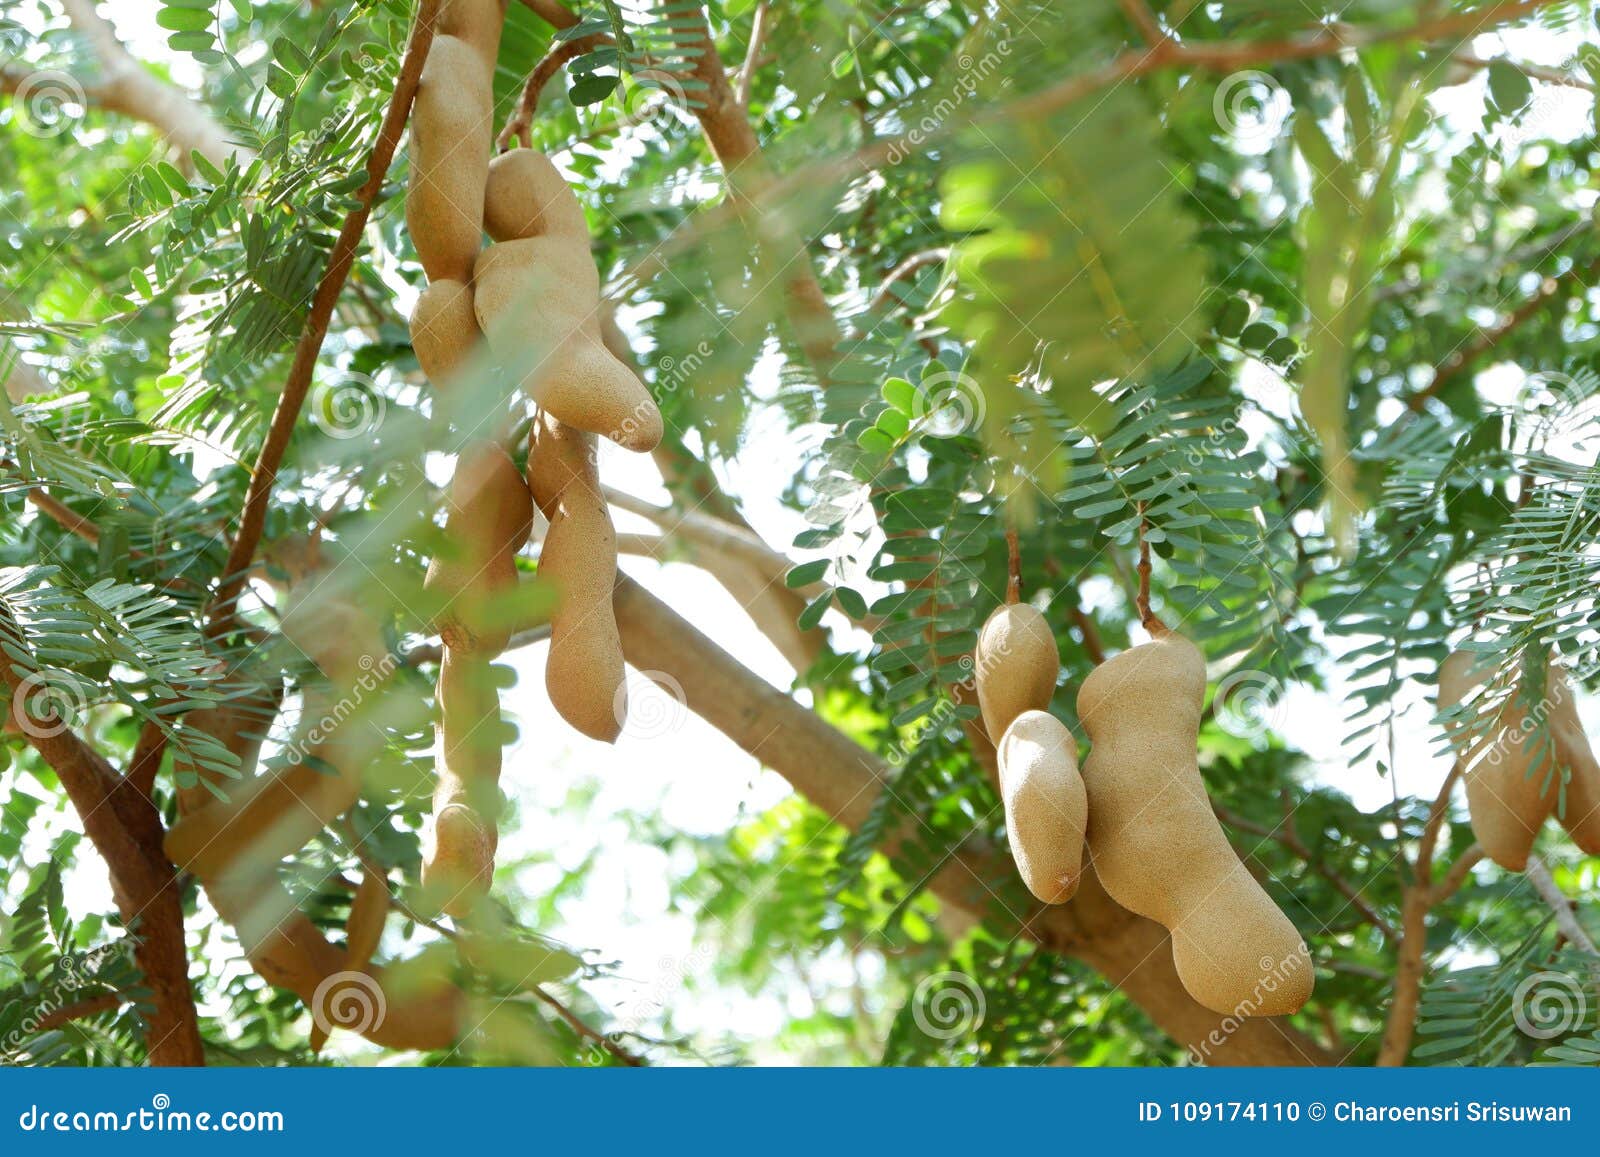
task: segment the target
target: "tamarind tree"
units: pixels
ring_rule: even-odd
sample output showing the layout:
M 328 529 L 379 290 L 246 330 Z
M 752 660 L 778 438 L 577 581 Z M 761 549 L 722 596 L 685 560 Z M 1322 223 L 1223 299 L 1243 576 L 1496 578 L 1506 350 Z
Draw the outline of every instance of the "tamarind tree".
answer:
M 598 333 L 649 390 L 666 433 L 646 457 L 606 445 L 597 462 L 623 560 L 610 605 L 626 664 L 766 770 L 709 833 L 635 801 L 596 819 L 595 744 L 555 722 L 539 733 L 480 718 L 506 756 L 499 867 L 487 899 L 447 918 L 421 880 L 430 833 L 441 603 L 423 577 L 441 552 L 452 466 L 472 436 L 498 438 L 523 470 L 534 413 L 513 339 L 551 341 L 549 313 L 525 310 L 443 390 L 425 380 L 406 320 L 426 281 L 405 207 L 412 109 L 432 48 L 465 0 L 9 1 L 0 27 L 0 674 L 6 713 L 0 795 L 0 1058 L 39 1064 L 365 1063 L 389 1050 L 421 1063 L 642 1064 L 755 1060 L 912 1064 L 1599 1063 L 1594 847 L 1570 717 L 1547 707 L 1555 688 L 1600 692 L 1600 376 L 1594 183 L 1600 51 L 1590 0 L 1111 0 L 890 3 L 885 0 L 492 0 L 495 150 L 537 149 L 579 197 L 603 291 Z M 979 624 L 1018 598 L 1042 612 L 1061 656 L 1051 711 L 1079 738 L 1078 686 L 1156 620 L 1198 644 L 1207 670 L 1198 764 L 1226 840 L 1308 945 L 1316 988 L 1291 1017 L 1205 1008 L 1183 987 L 1165 928 L 1117 904 L 1089 869 L 1069 903 L 1041 905 L 1018 879 L 972 676 Z M 1447 725 L 1503 732 L 1509 712 L 1545 817 L 1522 872 L 1493 863 L 1475 837 Z M 511 649 L 489 672 L 500 690 L 539 666 L 570 580 L 550 582 L 541 521 L 487 612 Z M 774 681 L 728 650 L 719 603 L 661 597 L 688 570 L 715 581 L 793 675 Z M 736 792 L 742 780 L 655 756 L 649 728 L 622 723 L 630 779 Z M 676 947 L 639 952 L 621 892 L 661 888 Z M 1455 649 L 1485 657 L 1478 698 L 1437 710 L 1438 666 Z M 712 1014 L 749 991 L 762 1012 L 747 1023 Z M 274 850 L 251 858 L 218 813 Z M 560 689 L 605 708 L 579 669 Z M 599 433 L 633 446 L 646 414 Z

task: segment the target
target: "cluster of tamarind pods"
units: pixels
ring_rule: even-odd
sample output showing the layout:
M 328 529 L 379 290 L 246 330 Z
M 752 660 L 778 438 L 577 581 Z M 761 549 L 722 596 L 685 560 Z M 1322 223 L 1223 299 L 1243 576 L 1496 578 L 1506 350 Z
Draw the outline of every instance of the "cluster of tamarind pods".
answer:
M 1490 859 L 1511 872 L 1525 870 L 1533 844 L 1547 819 L 1554 813 L 1573 841 L 1587 855 L 1600 855 L 1600 766 L 1577 712 L 1575 700 L 1564 671 L 1552 662 L 1547 669 L 1544 695 L 1528 705 L 1519 682 L 1496 710 L 1487 727 L 1472 727 L 1457 719 L 1446 721 L 1465 779 L 1470 823 L 1476 840 Z M 1494 675 L 1497 663 L 1474 651 L 1460 649 L 1448 655 L 1439 670 L 1439 707 L 1445 711 L 1474 702 Z
M 616 539 L 597 474 L 597 434 L 635 451 L 653 450 L 662 436 L 662 417 L 644 384 L 602 342 L 599 280 L 583 208 L 551 161 L 527 148 L 492 158 L 493 75 L 505 0 L 453 0 L 441 9 L 439 30 L 420 78 L 413 115 L 411 176 L 406 205 L 408 228 L 428 282 L 410 317 L 413 345 L 428 380 L 446 390 L 483 345 L 538 408 L 530 435 L 525 479 L 501 444 L 485 438 L 460 454 L 445 525 L 445 547 L 430 564 L 426 587 L 445 601 L 438 625 L 445 652 L 439 674 L 434 840 L 424 864 L 424 882 L 452 914 L 465 915 L 486 891 L 493 873 L 499 793 L 499 700 L 488 665 L 508 643 L 509 627 L 495 624 L 494 599 L 517 583 L 514 557 L 530 537 L 535 506 L 550 523 L 540 554 L 540 576 L 557 596 L 546 682 L 552 705 L 578 731 L 609 743 L 618 737 L 626 711 L 623 657 L 611 604 L 616 575 Z
M 1215 816 L 1199 773 L 1197 749 L 1206 681 L 1204 656 L 1188 639 L 1155 623 L 1151 641 L 1129 649 L 1097 667 L 1080 685 L 1077 710 L 1093 746 L 1080 771 L 1075 737 L 1049 710 L 1061 664 L 1054 635 L 1041 612 L 1023 602 L 1001 605 L 983 625 L 975 651 L 976 685 L 985 728 L 995 742 L 1009 844 L 1024 882 L 1036 898 L 1047 904 L 1066 903 L 1079 889 L 1085 856 L 1112 899 L 1169 929 L 1178 976 L 1191 997 L 1207 1008 L 1228 1015 L 1283 1015 L 1298 1010 L 1310 996 L 1314 973 L 1304 940 L 1235 853 Z

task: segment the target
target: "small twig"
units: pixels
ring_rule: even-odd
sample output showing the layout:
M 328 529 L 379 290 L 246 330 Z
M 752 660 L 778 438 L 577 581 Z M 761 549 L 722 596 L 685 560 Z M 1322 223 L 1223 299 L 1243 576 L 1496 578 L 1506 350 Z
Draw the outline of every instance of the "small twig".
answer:
M 871 314 L 886 304 L 895 285 L 912 274 L 928 266 L 942 263 L 949 258 L 951 251 L 949 246 L 931 248 L 911 254 L 890 270 L 870 301 L 867 312 Z
M 549 639 L 551 635 L 552 625 L 546 622 L 527 627 L 514 633 L 510 638 L 505 649 L 509 651 Z M 442 662 L 443 656 L 443 647 L 439 644 L 423 644 L 409 650 L 402 656 L 401 661 L 405 666 L 414 667 L 425 664 Z
M 1078 629 L 1085 651 L 1096 666 L 1106 662 L 1106 653 L 1096 625 L 1081 605 L 1074 603 L 1068 613 L 1073 623 Z
M 42 1032 L 57 1028 L 71 1022 L 119 1007 L 127 998 L 118 993 L 112 992 L 88 998 L 63 1006 L 38 1018 L 37 1031 Z
M 355 195 L 356 205 L 346 214 L 295 349 L 293 362 L 250 477 L 237 533 L 230 548 L 220 584 L 209 608 L 208 634 L 215 638 L 228 632 L 236 622 L 237 606 L 264 529 L 273 486 L 306 397 L 340 293 L 352 268 L 373 203 L 381 189 L 406 124 L 433 37 L 440 0 L 420 0 L 411 33 L 398 72 L 394 91 L 366 164 L 367 178 Z
M 1480 58 L 1467 53 L 1458 53 L 1451 58 L 1455 64 L 1477 70 L 1487 69 L 1500 62 L 1509 63 L 1524 75 L 1550 84 L 1594 92 L 1596 87 L 1591 83 L 1556 68 L 1523 61 L 1507 61 L 1503 58 Z
M 647 1067 L 642 1059 L 623 1048 L 608 1036 L 590 1027 L 560 1001 L 539 986 L 534 986 L 531 991 L 539 999 L 554 1008 L 559 1016 L 582 1037 L 595 1042 L 623 1064 L 630 1067 Z
M 1017 529 L 1014 525 L 1008 525 L 1005 533 L 1008 557 L 1008 577 L 1005 602 L 1009 605 L 1019 604 L 1021 597 L 1021 567 L 1019 537 Z
M 1138 506 L 1139 529 L 1137 574 L 1138 578 L 1138 590 L 1136 598 L 1136 608 L 1142 625 L 1153 634 L 1164 634 L 1167 630 L 1166 625 L 1153 612 L 1150 605 L 1151 555 L 1147 532 L 1147 523 L 1144 516 L 1145 505 L 1141 502 Z
M 601 46 L 614 43 L 613 38 L 605 34 L 591 34 L 555 44 L 535 65 L 528 75 L 516 108 L 496 138 L 496 147 L 503 152 L 514 138 L 524 147 L 532 147 L 531 124 L 544 88 L 566 63 Z
M 1554 914 L 1557 926 L 1563 936 L 1574 946 L 1591 955 L 1600 956 L 1600 951 L 1593 940 L 1577 919 L 1572 900 L 1565 895 L 1555 881 L 1544 861 L 1536 854 L 1530 854 L 1525 871 L 1528 881 Z
M 1139 31 L 1142 37 L 1151 48 L 1156 48 L 1164 44 L 1168 39 L 1160 26 L 1158 19 L 1144 0 L 1120 0 L 1121 6 L 1124 12 Z
M 752 84 L 761 51 L 767 36 L 771 19 L 767 0 L 761 0 L 755 9 L 750 39 L 745 57 L 738 74 L 735 88 L 737 103 L 748 112 Z
M 147 797 L 151 795 L 156 777 L 161 764 L 166 744 L 166 733 L 152 721 L 147 720 L 143 725 L 128 763 L 124 778 L 129 785 Z
M 1475 843 L 1464 850 L 1441 879 L 1433 888 L 1430 894 L 1430 903 L 1435 905 L 1448 899 L 1461 889 L 1468 879 L 1473 868 L 1484 859 L 1485 854 L 1481 846 Z

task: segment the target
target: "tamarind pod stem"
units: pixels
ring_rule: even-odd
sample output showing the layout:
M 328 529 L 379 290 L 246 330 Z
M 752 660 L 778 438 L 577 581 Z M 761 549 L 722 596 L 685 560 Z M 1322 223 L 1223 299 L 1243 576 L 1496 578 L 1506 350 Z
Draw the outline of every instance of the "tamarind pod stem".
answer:
M 540 554 L 539 577 L 553 588 L 558 600 L 553 620 L 545 683 L 553 706 L 568 723 L 584 734 L 608 743 L 617 740 L 627 713 L 625 671 L 612 603 L 616 574 L 616 539 L 600 485 L 592 435 L 570 429 L 544 411 L 530 430 L 529 483 L 534 499 L 551 523 Z
M 447 278 L 430 283 L 419 296 L 409 320 L 413 351 L 430 382 L 438 389 L 448 388 L 473 354 L 482 336 L 473 306 L 473 292 L 470 286 Z
M 434 796 L 434 842 L 422 868 L 424 886 L 450 916 L 465 918 L 489 890 L 494 870 L 501 763 L 499 701 L 488 659 L 446 648 L 438 677 L 437 780 Z
M 1558 760 L 1569 772 L 1565 798 L 1565 811 L 1557 817 L 1576 845 L 1587 855 L 1600 855 L 1600 766 L 1578 713 L 1575 697 L 1563 671 L 1552 665 L 1550 676 L 1554 708 L 1549 717 L 1549 725 Z
M 486 185 L 484 219 L 486 231 L 495 242 L 526 239 L 538 236 L 562 237 L 580 241 L 586 253 L 591 242 L 588 227 L 581 204 L 552 162 L 543 154 L 531 149 L 519 148 L 495 157 L 490 163 Z
M 1066 903 L 1077 892 L 1081 876 L 1087 820 L 1087 794 L 1077 763 L 1077 742 L 1064 724 L 1043 710 L 1024 711 L 1011 722 L 996 748 L 1009 843 L 1019 871 L 1032 894 L 1046 904 Z
M 481 242 L 484 187 L 492 145 L 492 87 L 481 57 L 468 43 L 451 36 L 436 36 L 422 72 L 413 109 L 411 177 L 406 200 L 406 223 L 417 255 L 430 281 L 442 279 L 469 282 Z
M 1213 1011 L 1227 1015 L 1282 1015 L 1298 1010 L 1310 996 L 1314 977 L 1308 950 L 1294 926 L 1274 904 L 1231 847 L 1211 807 L 1197 764 L 1197 743 L 1206 683 L 1205 659 L 1192 642 L 1168 630 L 1098 666 L 1082 683 L 1078 697 L 1079 714 L 1093 745 L 1082 770 L 1087 793 L 1089 858 L 1102 885 L 1118 903 L 1165 926 L 1170 931 L 1176 972 L 1190 996 Z
M 1536 753 L 1533 734 L 1520 701 L 1520 688 L 1515 688 L 1497 710 L 1497 716 L 1486 729 L 1470 731 L 1460 722 L 1448 728 L 1463 764 L 1470 825 L 1485 853 L 1505 870 L 1522 872 L 1540 828 L 1554 809 L 1559 795 L 1557 779 L 1541 773 L 1530 774 Z M 1478 653 L 1461 650 L 1451 653 L 1440 666 L 1438 702 L 1442 710 L 1463 703 L 1492 678 L 1494 663 L 1484 663 Z
M 497 357 L 521 377 L 522 389 L 564 424 L 606 437 L 633 451 L 649 451 L 659 444 L 664 428 L 659 408 L 639 377 L 605 347 L 600 326 L 599 282 L 586 242 L 549 235 L 497 243 L 484 249 L 476 264 L 474 306 L 480 325 Z M 529 332 L 540 334 L 541 342 L 530 349 Z
M 1055 691 L 1060 658 L 1054 635 L 1042 613 L 1024 602 L 999 606 L 983 624 L 974 652 L 976 690 L 986 731 L 996 745 L 1012 722 L 1026 711 L 1047 711 Z

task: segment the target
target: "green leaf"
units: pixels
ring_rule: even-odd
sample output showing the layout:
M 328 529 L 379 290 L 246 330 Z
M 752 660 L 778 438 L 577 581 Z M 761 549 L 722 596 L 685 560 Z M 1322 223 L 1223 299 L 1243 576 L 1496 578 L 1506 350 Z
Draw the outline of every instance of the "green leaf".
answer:
M 1491 62 L 1487 70 L 1487 82 L 1489 94 L 1495 106 L 1504 112 L 1515 112 L 1531 102 L 1533 93 L 1531 81 L 1518 67 L 1505 59 L 1499 58 Z
M 165 7 L 156 15 L 156 22 L 159 27 L 174 32 L 196 32 L 209 29 L 215 20 L 210 9 L 203 10 L 175 7 Z M 211 39 L 208 33 L 207 40 L 208 45 Z
M 804 587 L 822 580 L 832 560 L 824 558 L 795 565 L 785 575 L 785 584 L 791 589 Z
M 612 74 L 589 74 L 576 81 L 568 90 L 569 97 L 573 104 L 580 107 L 598 103 L 606 99 L 617 87 L 620 82 L 620 76 Z

